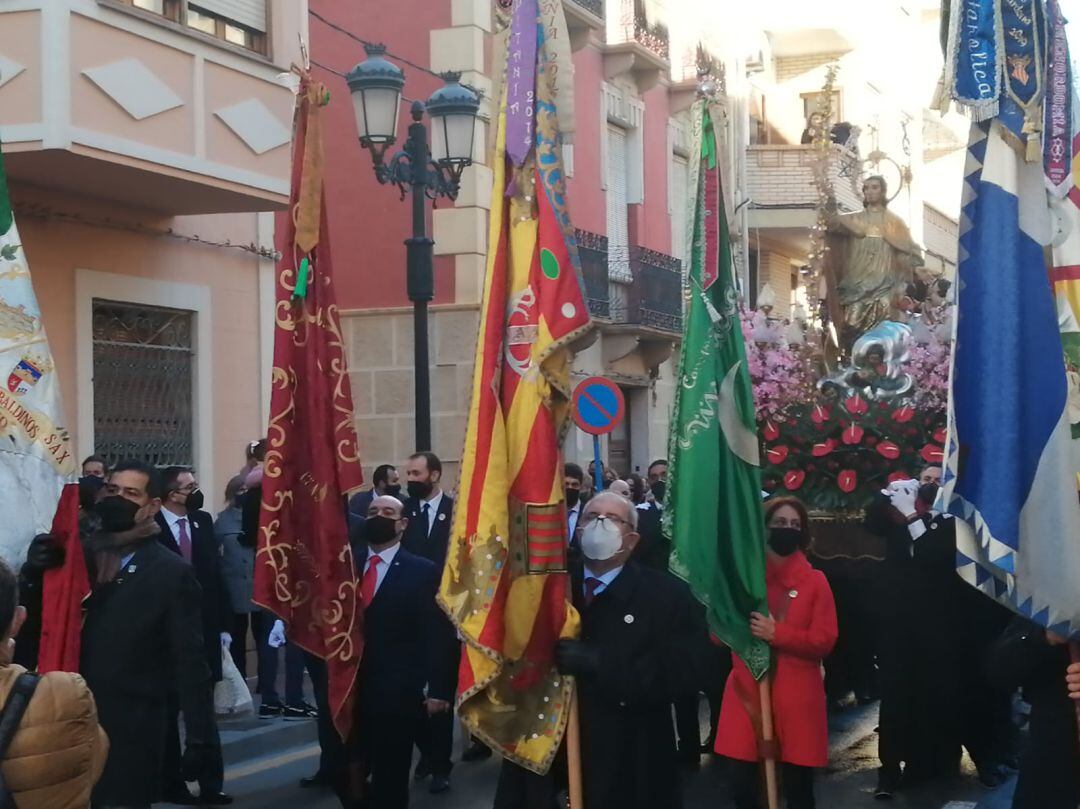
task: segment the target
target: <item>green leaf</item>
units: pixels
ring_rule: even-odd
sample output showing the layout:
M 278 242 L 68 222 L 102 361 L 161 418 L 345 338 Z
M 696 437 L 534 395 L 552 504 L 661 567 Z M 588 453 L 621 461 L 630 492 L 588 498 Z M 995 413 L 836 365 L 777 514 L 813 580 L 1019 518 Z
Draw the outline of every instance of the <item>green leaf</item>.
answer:
M 14 261 L 21 246 L 18 244 L 9 244 L 0 247 L 0 258 L 9 261 Z

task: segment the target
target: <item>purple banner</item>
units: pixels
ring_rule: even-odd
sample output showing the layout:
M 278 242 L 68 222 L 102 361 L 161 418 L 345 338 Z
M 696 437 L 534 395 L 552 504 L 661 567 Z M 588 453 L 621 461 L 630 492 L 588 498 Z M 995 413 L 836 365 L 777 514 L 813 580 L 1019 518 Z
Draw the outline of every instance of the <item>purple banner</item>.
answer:
M 1044 168 L 1048 186 L 1053 193 L 1060 198 L 1067 194 L 1072 186 L 1072 87 L 1070 58 L 1064 19 L 1056 0 L 1049 0 L 1047 6 L 1049 21 L 1049 39 L 1048 78 L 1045 108 L 1044 137 Z
M 515 166 L 521 166 L 534 146 L 537 52 L 538 0 L 515 0 L 509 36 L 507 78 L 506 151 Z

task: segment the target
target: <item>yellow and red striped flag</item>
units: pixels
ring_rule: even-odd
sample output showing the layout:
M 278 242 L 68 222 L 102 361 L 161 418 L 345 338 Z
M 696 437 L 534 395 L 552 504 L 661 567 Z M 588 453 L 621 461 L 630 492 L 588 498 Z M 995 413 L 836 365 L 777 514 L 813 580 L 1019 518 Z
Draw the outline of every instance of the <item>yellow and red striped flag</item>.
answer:
M 566 562 L 567 537 L 560 442 L 570 411 L 569 344 L 590 327 L 567 207 L 559 147 L 558 125 L 541 32 L 538 49 L 523 58 L 534 66 L 535 104 L 531 120 L 521 121 L 521 106 L 506 100 L 523 89 L 509 81 L 501 99 L 493 165 L 494 187 L 488 259 L 461 479 L 448 557 L 438 599 L 466 642 L 459 675 L 458 712 L 471 731 L 503 756 L 537 773 L 547 772 L 564 733 L 571 684 L 554 669 L 553 654 L 557 639 L 578 635 L 580 619 L 571 604 Z M 536 13 L 522 13 L 526 30 L 537 31 Z M 518 141 L 508 150 L 507 128 Z M 509 60 L 522 59 L 512 47 Z

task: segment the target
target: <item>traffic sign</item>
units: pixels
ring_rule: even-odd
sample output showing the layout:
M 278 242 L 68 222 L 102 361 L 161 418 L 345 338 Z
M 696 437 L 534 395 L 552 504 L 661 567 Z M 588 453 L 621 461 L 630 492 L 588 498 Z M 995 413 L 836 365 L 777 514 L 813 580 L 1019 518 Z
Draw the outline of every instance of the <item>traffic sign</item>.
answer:
M 586 379 L 579 383 L 573 392 L 572 401 L 573 418 L 578 427 L 587 433 L 596 436 L 607 434 L 613 431 L 625 418 L 625 400 L 619 387 L 604 377 L 594 376 Z

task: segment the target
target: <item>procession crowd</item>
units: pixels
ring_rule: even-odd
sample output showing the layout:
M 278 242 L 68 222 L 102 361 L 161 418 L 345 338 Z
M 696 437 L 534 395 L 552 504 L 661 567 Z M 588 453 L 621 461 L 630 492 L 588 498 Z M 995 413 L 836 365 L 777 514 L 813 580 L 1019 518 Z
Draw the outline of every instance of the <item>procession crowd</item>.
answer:
M 41 628 L 43 577 L 66 561 L 62 545 L 51 535 L 36 536 L 18 576 L 0 562 L 0 663 L 0 792 L 7 789 L 19 809 L 145 809 L 158 800 L 185 805 L 228 805 L 213 686 L 234 669 L 246 678 L 250 646 L 255 645 L 260 717 L 317 721 L 321 764 L 298 788 L 334 790 L 345 809 L 400 809 L 408 805 L 410 782 L 425 781 L 433 794 L 450 790 L 460 639 L 434 600 L 451 536 L 454 500 L 442 487 L 442 464 L 430 451 L 414 454 L 404 464 L 404 484 L 394 465 L 376 468 L 372 488 L 347 501 L 349 531 L 364 612 L 364 649 L 357 681 L 355 734 L 343 743 L 330 720 L 326 663 L 290 644 L 284 624 L 252 603 L 264 442 L 251 442 L 246 464 L 225 488 L 226 507 L 214 518 L 207 512 L 194 470 L 87 458 L 80 483 L 80 533 L 92 589 L 84 604 L 79 675 L 55 672 L 35 678 Z M 771 647 L 771 739 L 763 731 L 762 692 L 747 666 L 708 632 L 703 608 L 668 568 L 670 548 L 661 528 L 668 463 L 657 459 L 643 475 L 619 479 L 607 468 L 598 477 L 569 462 L 564 470 L 572 598 L 583 619 L 580 638 L 559 640 L 553 654 L 559 673 L 575 676 L 580 707 L 584 793 L 589 809 L 680 809 L 682 770 L 707 754 L 725 757 L 736 809 L 760 807 L 759 762 L 775 760 L 788 809 L 814 808 L 814 772 L 828 764 L 827 690 L 835 645 L 851 618 L 840 614 L 827 575 L 815 567 L 811 520 L 803 503 L 792 497 L 765 497 L 767 612 L 746 615 L 748 631 Z M 1080 664 L 1070 664 L 1067 640 L 1009 613 L 955 575 L 955 521 L 933 509 L 941 469 L 928 466 L 914 479 L 892 482 L 866 514 L 865 529 L 884 538 L 886 552 L 874 575 L 872 674 L 855 688 L 854 698 L 880 701 L 878 799 L 887 800 L 910 786 L 956 776 L 965 750 L 985 787 L 994 788 L 1018 768 L 1014 809 L 1076 809 L 1080 801 L 1080 755 L 1076 707 L 1080 705 Z M 504 760 L 493 800 L 496 809 L 549 809 L 565 805 L 568 769 L 564 750 L 544 776 Z M 1027 734 L 1019 733 L 1012 708 L 1021 698 L 1030 707 Z M 483 739 L 471 738 L 464 761 L 492 756 Z M 710 735 L 700 739 L 699 706 L 704 697 L 710 706 Z M 285 660 L 284 696 L 277 692 L 279 657 Z M 304 670 L 312 683 L 314 706 L 305 701 Z

